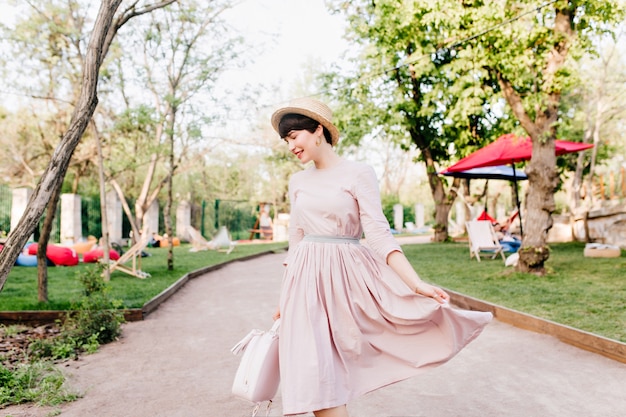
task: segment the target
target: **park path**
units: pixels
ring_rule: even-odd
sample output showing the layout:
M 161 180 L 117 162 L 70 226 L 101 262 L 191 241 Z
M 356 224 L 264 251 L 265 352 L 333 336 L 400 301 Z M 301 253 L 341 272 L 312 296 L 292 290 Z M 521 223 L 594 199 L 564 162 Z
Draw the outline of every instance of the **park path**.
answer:
M 239 360 L 228 350 L 252 328 L 268 328 L 278 299 L 284 253 L 265 255 L 251 260 L 236 262 L 192 280 L 143 321 L 124 324 L 122 340 L 102 347 L 99 352 L 64 365 L 71 386 L 84 394 L 80 400 L 57 407 L 13 406 L 0 410 L 0 416 L 25 417 L 45 417 L 60 411 L 60 417 L 241 417 L 250 415 L 251 404 L 230 395 L 230 386 Z M 616 417 L 626 415 L 626 365 L 563 343 L 551 336 L 528 332 L 494 320 L 481 336 L 449 363 L 416 377 L 371 393 L 348 405 L 352 417 L 425 417 L 452 416 L 475 417 L 581 416 Z M 276 399 L 271 416 L 281 416 L 280 394 Z

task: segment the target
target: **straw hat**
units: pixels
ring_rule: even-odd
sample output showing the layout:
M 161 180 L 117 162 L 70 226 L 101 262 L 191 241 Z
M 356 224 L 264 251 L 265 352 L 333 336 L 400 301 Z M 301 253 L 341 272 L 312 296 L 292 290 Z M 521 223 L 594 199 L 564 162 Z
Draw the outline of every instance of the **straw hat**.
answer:
M 288 114 L 298 114 L 306 116 L 318 122 L 330 132 L 333 146 L 336 145 L 339 139 L 339 132 L 337 128 L 332 122 L 332 112 L 326 104 L 311 98 L 305 97 L 291 100 L 287 106 L 280 108 L 274 112 L 271 118 L 271 122 L 274 129 L 278 132 L 281 119 Z

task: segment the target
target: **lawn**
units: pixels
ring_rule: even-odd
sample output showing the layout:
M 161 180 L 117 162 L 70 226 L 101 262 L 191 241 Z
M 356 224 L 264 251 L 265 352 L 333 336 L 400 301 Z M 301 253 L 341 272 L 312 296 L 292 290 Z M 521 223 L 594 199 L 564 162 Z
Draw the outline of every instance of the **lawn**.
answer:
M 517 273 L 510 267 L 505 267 L 501 257 L 493 260 L 487 258 L 479 263 L 474 259 L 470 260 L 467 243 L 433 243 L 424 245 L 409 245 L 402 247 L 422 279 L 455 291 L 476 298 L 620 341 L 626 342 L 626 256 L 615 258 L 587 258 L 583 257 L 584 243 L 560 243 L 551 245 L 551 256 L 547 263 L 548 274 L 542 277 Z
M 454 291 L 476 298 L 620 341 L 626 342 L 626 255 L 619 258 L 584 258 L 583 253 L 584 243 L 563 243 L 551 245 L 551 256 L 547 263 L 548 275 L 541 277 L 517 273 L 511 267 L 505 267 L 501 258 L 479 262 L 470 258 L 467 243 L 429 243 L 403 246 L 405 253 L 423 279 Z M 139 308 L 182 276 L 188 272 L 226 261 L 270 250 L 285 250 L 285 243 L 240 245 L 229 255 L 212 251 L 190 253 L 187 246 L 176 247 L 174 258 L 175 270 L 166 271 L 167 249 L 159 248 L 146 249 L 153 255 L 142 259 L 142 269 L 151 274 L 150 278 L 142 280 L 117 272 L 113 274 L 110 284 L 112 298 L 122 300 L 124 308 Z M 76 273 L 89 266 L 81 265 L 74 267 L 54 267 L 49 269 L 49 304 L 37 303 L 37 268 L 16 266 L 11 272 L 0 297 L 0 311 L 69 309 L 73 301 L 80 297 L 82 289 Z
M 187 273 L 209 266 L 263 252 L 276 250 L 283 251 L 286 247 L 286 243 L 262 243 L 239 245 L 229 255 L 223 252 L 211 251 L 189 252 L 189 245 L 174 246 L 174 270 L 167 271 L 167 248 L 148 248 L 144 250 L 152 256 L 141 258 L 141 269 L 152 276 L 146 279 L 139 279 L 117 271 L 111 275 L 110 286 L 111 298 L 122 301 L 124 308 L 141 308 L 144 304 Z M 47 310 L 65 310 L 71 308 L 72 303 L 81 297 L 83 289 L 77 275 L 87 268 L 94 268 L 94 264 L 82 264 L 72 267 L 48 267 L 48 293 L 49 303 L 38 303 L 37 298 L 37 268 L 16 266 L 11 271 L 0 295 L 0 311 Z

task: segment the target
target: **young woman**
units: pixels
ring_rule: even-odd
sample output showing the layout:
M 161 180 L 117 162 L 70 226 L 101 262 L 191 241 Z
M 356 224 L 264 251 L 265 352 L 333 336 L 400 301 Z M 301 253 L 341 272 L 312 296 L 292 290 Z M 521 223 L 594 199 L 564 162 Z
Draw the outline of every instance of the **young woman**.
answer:
M 449 295 L 442 289 L 422 281 L 393 237 L 381 207 L 378 182 L 373 169 L 368 165 L 343 159 L 333 151 L 339 139 L 339 132 L 332 122 L 332 112 L 324 103 L 308 98 L 294 100 L 273 114 L 271 120 L 273 127 L 286 142 L 291 152 L 304 164 L 312 162 L 310 167 L 293 175 L 289 185 L 291 212 L 289 228 L 289 251 L 286 260 L 279 308 L 274 318 L 281 317 L 279 344 L 283 411 L 285 415 L 296 415 L 312 411 L 316 417 L 348 417 L 346 404 L 358 396 L 415 375 L 424 369 L 445 363 L 479 334 L 492 318 L 491 313 L 453 309 L 448 305 Z M 368 246 L 359 244 L 364 233 Z

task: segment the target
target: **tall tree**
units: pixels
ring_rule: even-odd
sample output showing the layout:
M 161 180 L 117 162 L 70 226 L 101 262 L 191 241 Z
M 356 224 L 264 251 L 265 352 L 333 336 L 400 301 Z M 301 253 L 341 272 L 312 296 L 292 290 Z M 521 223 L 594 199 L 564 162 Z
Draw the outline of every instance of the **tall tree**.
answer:
M 462 154 L 496 136 L 505 128 L 524 132 L 533 139 L 533 157 L 527 168 L 529 186 L 524 244 L 520 254 L 519 270 L 542 274 L 549 255 L 546 240 L 555 207 L 553 194 L 559 182 L 553 145 L 559 129 L 561 96 L 571 79 L 572 61 L 595 48 L 589 40 L 594 33 L 606 31 L 624 15 L 619 2 L 570 1 L 556 0 L 539 5 L 531 1 L 436 0 L 425 1 L 378 0 L 374 2 L 334 2 L 336 9 L 347 13 L 351 23 L 351 33 L 364 46 L 366 67 L 362 67 L 361 87 L 368 95 L 360 95 L 350 91 L 351 105 L 385 110 L 382 117 L 365 119 L 366 129 L 382 124 L 406 135 L 417 145 L 427 166 L 439 223 L 452 198 L 446 194 L 436 173 L 436 164 L 449 158 L 450 143 Z M 397 88 L 390 89 L 391 80 L 396 80 Z M 392 120 L 398 115 L 404 116 L 404 121 Z M 436 228 L 440 240 L 446 234 Z M 505 109 L 501 104 L 501 98 L 509 105 Z
M 595 51 L 595 45 L 590 41 L 592 36 L 609 30 L 612 24 L 620 21 L 623 11 L 618 1 L 553 1 L 537 6 L 531 1 L 505 1 L 502 8 L 494 8 L 493 4 L 477 0 L 466 2 L 467 16 L 484 18 L 477 20 L 493 28 L 459 47 L 461 51 L 471 51 L 489 76 L 497 80 L 500 91 L 523 131 L 531 138 L 533 146 L 532 157 L 525 170 L 529 178 L 527 196 L 523 246 L 520 250 L 518 271 L 545 274 L 545 262 L 549 257 L 549 249 L 546 243 L 547 236 L 552 224 L 552 214 L 555 209 L 554 195 L 559 183 L 555 151 L 555 144 L 562 119 L 562 95 L 576 77 L 571 77 L 576 68 L 572 65 L 579 56 Z
M 24 214 L 16 226 L 9 235 L 4 249 L 0 254 L 0 290 L 4 287 L 8 274 L 26 241 L 38 223 L 48 202 L 58 186 L 63 180 L 72 155 L 79 143 L 94 112 L 98 102 L 97 91 L 99 70 L 117 31 L 132 18 L 172 3 L 176 0 L 169 0 L 148 4 L 143 4 L 139 1 L 133 1 L 120 13 L 115 16 L 123 0 L 103 0 L 99 9 L 85 56 L 79 95 L 67 130 L 64 134 L 38 184 L 30 198 Z
M 44 154 L 46 159 L 61 135 L 67 127 L 68 116 L 71 112 L 71 104 L 77 101 L 79 91 L 75 87 L 80 79 L 82 60 L 86 46 L 82 36 L 86 31 L 86 10 L 79 8 L 77 0 L 60 0 L 56 1 L 31 1 L 23 17 L 19 17 L 12 32 L 9 50 L 23 62 L 20 71 L 14 71 L 15 82 L 14 88 L 28 80 L 28 84 L 20 88 L 36 99 L 30 105 L 43 116 L 38 122 L 41 142 L 49 151 Z M 47 302 L 47 249 L 63 185 L 60 181 L 48 203 L 46 216 L 41 228 L 37 251 L 38 267 L 38 293 L 40 302 Z M 79 179 L 90 167 L 89 162 L 93 147 L 88 145 L 77 148 L 78 158 L 73 158 L 68 165 L 68 170 L 74 167 L 73 191 L 75 191 Z M 39 162 L 43 171 L 43 157 L 32 162 Z M 33 38 L 41 41 L 31 47 Z M 22 152 L 26 154 L 31 151 L 22 147 Z
M 147 87 L 152 93 L 158 118 L 164 138 L 158 138 L 165 146 L 165 156 L 167 197 L 164 209 L 164 220 L 166 232 L 170 241 L 168 255 L 168 269 L 173 270 L 173 248 L 172 241 L 174 233 L 172 225 L 173 179 L 181 160 L 187 157 L 187 151 L 201 136 L 203 112 L 199 110 L 203 101 L 197 99 L 200 93 L 209 95 L 219 76 L 237 57 L 237 45 L 240 41 L 239 37 L 234 37 L 220 20 L 221 14 L 232 5 L 230 0 L 215 0 L 208 2 L 186 1 L 165 9 L 161 13 L 152 15 L 150 24 L 144 33 L 143 48 L 144 67 Z
M 448 240 L 448 215 L 457 196 L 460 181 L 456 178 L 447 190 L 446 181 L 437 174 L 442 164 L 447 164 L 455 153 L 466 152 L 482 145 L 490 138 L 502 131 L 498 124 L 508 123 L 495 115 L 501 110 L 493 90 L 497 85 L 492 80 L 478 78 L 479 67 L 467 53 L 459 57 L 449 45 L 462 25 L 462 5 L 455 1 L 404 1 L 398 0 L 366 1 L 331 1 L 336 12 L 345 13 L 349 22 L 348 39 L 361 46 L 359 54 L 355 57 L 356 75 L 336 78 L 327 84 L 328 89 L 337 91 L 336 95 L 343 104 L 338 111 L 338 119 L 345 139 L 344 144 L 358 143 L 362 136 L 384 130 L 384 137 L 397 142 L 406 148 L 414 147 L 419 150 L 419 158 L 425 165 L 435 208 L 434 240 L 442 241 Z

